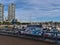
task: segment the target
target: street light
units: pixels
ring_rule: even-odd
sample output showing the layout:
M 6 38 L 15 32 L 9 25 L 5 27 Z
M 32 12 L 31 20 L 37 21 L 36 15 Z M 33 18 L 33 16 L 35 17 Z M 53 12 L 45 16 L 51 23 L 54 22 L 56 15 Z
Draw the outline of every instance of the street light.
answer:
M 14 19 L 13 18 L 12 23 L 14 26 L 13 28 L 15 28 L 15 25 L 17 21 L 18 20 Z

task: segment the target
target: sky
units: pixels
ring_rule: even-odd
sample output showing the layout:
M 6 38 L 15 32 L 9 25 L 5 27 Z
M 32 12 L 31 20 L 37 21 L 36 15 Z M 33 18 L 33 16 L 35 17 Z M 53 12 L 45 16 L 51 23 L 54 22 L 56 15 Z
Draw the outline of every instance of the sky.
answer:
M 10 0 L 0 0 L 0 2 L 4 4 L 4 16 L 7 17 L 8 15 L 8 7 L 9 3 L 10 3 L 14 2 L 16 6 L 16 17 L 19 21 L 24 22 L 34 21 L 35 22 L 39 22 L 44 21 L 42 22 L 47 21 L 59 21 L 60 23 L 60 0 L 12 0 L 14 1 Z

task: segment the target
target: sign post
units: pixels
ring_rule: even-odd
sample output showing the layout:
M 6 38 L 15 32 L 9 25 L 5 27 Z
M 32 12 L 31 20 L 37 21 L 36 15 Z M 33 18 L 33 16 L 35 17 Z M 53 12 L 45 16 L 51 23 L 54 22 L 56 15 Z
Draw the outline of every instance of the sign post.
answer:
M 18 20 L 14 19 L 12 20 L 13 28 L 15 28 L 15 25 L 17 21 Z

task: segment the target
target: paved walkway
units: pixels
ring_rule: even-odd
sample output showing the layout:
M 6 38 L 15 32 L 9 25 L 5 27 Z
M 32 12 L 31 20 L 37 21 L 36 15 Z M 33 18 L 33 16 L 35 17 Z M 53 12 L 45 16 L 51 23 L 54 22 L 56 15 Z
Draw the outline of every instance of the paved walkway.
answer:
M 55 44 L 51 44 L 46 42 L 38 41 L 31 40 L 27 39 L 20 38 L 12 37 L 4 36 L 0 36 L 0 45 L 57 45 Z

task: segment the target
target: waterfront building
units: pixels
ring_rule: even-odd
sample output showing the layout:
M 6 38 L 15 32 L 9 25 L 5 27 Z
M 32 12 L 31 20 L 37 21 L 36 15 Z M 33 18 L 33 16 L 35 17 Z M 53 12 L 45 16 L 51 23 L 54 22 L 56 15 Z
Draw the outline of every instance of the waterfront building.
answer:
M 8 7 L 8 21 L 11 22 L 14 18 L 15 20 L 15 4 L 14 3 L 10 3 Z
M 4 6 L 1 2 L 0 4 L 0 22 L 3 22 L 4 20 Z

